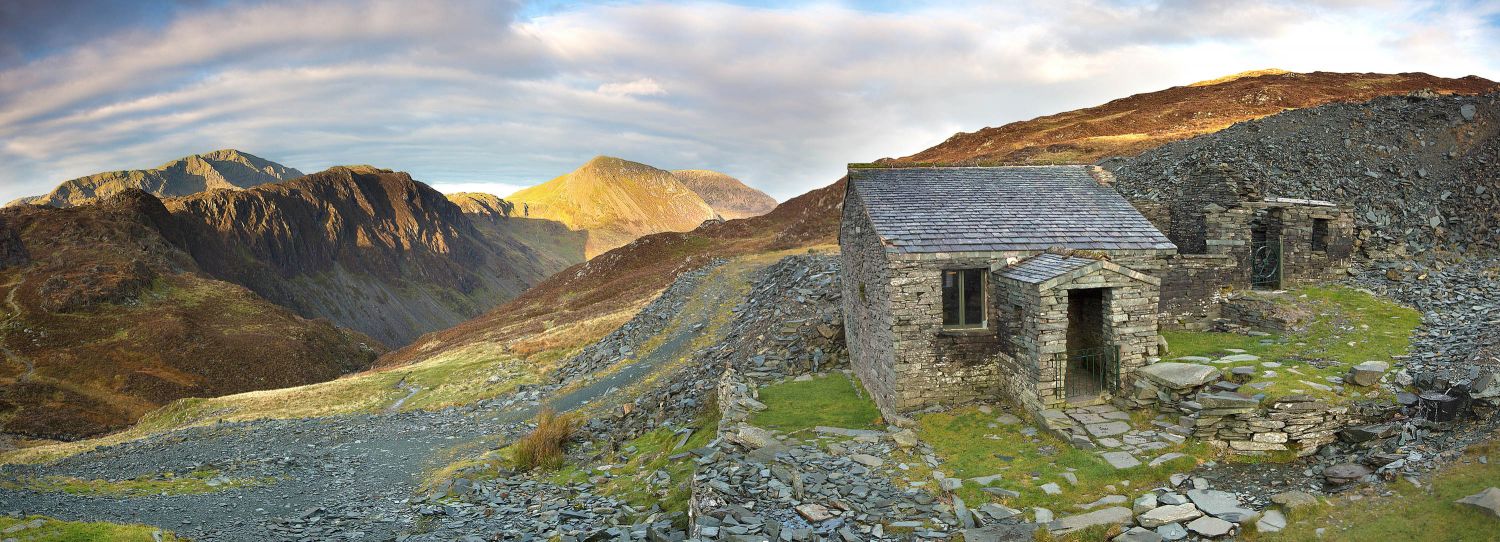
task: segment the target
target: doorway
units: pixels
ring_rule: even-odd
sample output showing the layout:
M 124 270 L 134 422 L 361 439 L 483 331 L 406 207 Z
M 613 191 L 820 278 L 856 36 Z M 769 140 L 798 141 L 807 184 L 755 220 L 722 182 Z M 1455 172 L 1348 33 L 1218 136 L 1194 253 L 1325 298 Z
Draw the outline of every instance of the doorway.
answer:
M 1271 209 L 1251 224 L 1251 286 L 1255 289 L 1280 289 L 1282 285 L 1282 251 L 1281 218 L 1280 209 Z
M 1107 316 L 1108 312 L 1108 288 L 1091 288 L 1068 290 L 1068 316 L 1066 336 L 1066 349 L 1067 361 L 1064 378 L 1067 400 L 1071 402 L 1085 402 L 1100 397 L 1104 392 L 1113 390 L 1118 376 L 1118 348 L 1113 344 Z

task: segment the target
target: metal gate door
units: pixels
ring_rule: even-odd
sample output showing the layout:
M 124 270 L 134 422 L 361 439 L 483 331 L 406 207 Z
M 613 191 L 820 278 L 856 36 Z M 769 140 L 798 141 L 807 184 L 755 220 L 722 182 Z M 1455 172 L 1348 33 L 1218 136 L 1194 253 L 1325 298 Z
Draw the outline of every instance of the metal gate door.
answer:
M 1254 289 L 1279 289 L 1282 284 L 1282 244 L 1280 239 L 1272 239 L 1252 242 L 1252 255 L 1251 284 Z

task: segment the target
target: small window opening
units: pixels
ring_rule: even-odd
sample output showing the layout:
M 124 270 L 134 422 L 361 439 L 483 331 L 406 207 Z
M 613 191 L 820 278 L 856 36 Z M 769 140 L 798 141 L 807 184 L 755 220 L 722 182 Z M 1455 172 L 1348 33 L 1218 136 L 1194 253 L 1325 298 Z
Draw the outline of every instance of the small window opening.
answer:
M 1311 249 L 1315 252 L 1325 252 L 1327 249 L 1329 219 L 1313 219 L 1311 241 Z
M 958 270 L 944 271 L 942 288 L 943 322 L 944 327 L 957 329 L 968 328 L 986 328 L 984 303 L 985 297 L 985 273 L 980 269 Z

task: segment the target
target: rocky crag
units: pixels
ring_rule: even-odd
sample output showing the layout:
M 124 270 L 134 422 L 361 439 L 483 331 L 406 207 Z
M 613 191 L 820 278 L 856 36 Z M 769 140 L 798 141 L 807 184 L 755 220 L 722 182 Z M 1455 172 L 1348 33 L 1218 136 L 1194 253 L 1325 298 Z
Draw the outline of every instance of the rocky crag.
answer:
M 308 320 L 265 300 L 239 285 L 209 278 L 192 258 L 163 234 L 173 232 L 173 217 L 156 197 L 131 188 L 99 202 L 67 209 L 20 205 L 0 211 L 0 254 L 0 287 L 4 293 L 0 334 L 0 432 L 36 438 L 75 439 L 127 426 L 147 412 L 181 397 L 216 395 L 318 382 L 367 367 L 383 349 L 377 341 L 320 320 Z
M 217 189 L 241 189 L 263 184 L 277 182 L 303 176 L 300 171 L 233 149 L 224 149 L 202 154 L 197 154 L 177 159 L 152 169 L 104 172 L 66 181 L 48 194 L 18 199 L 7 205 L 28 204 L 62 207 L 74 206 L 113 195 L 129 189 L 138 189 L 160 197 L 184 196 Z
M 290 181 L 235 191 L 218 191 L 165 201 L 173 220 L 167 236 L 184 248 L 204 271 L 219 279 L 237 283 L 304 316 L 326 318 L 395 346 L 406 344 L 420 334 L 460 323 L 523 291 L 571 260 L 564 248 L 538 253 L 531 245 L 548 233 L 511 228 L 506 216 L 483 215 L 484 232 L 457 204 L 406 174 L 363 166 L 338 167 Z
M 671 172 L 682 183 L 701 197 L 721 217 L 727 220 L 745 218 L 762 215 L 775 208 L 777 203 L 774 198 L 746 185 L 738 179 L 723 173 L 709 170 L 675 170 Z

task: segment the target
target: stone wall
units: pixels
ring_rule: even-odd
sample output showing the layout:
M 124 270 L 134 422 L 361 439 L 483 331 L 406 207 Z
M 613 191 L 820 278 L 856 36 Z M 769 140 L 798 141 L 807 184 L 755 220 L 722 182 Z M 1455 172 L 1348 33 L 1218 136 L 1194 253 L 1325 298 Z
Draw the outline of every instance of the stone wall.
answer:
M 1308 395 L 1293 395 L 1263 400 L 1224 389 L 1217 368 L 1202 367 L 1208 374 L 1190 384 L 1172 383 L 1145 373 L 1133 383 L 1128 395 L 1117 398 L 1116 403 L 1125 408 L 1157 408 L 1163 412 L 1174 412 L 1179 415 L 1176 423 L 1156 421 L 1158 428 L 1181 436 L 1191 436 L 1238 454 L 1253 455 L 1271 452 L 1295 451 L 1300 456 L 1312 455 L 1322 446 L 1334 441 L 1340 431 L 1351 426 L 1375 423 L 1389 418 L 1394 406 L 1377 401 L 1357 402 L 1347 405 L 1332 405 Z M 1170 363 L 1165 365 L 1183 366 L 1187 364 Z
M 855 372 L 883 408 L 892 403 L 896 394 L 895 363 L 892 304 L 890 294 L 893 288 L 887 254 L 869 219 L 863 204 L 850 183 L 846 193 L 840 230 L 841 303 L 845 319 L 845 339 Z
M 1109 269 L 1101 270 L 1059 283 L 1045 290 L 1035 289 L 1036 303 L 1028 312 L 1027 336 L 1036 337 L 1032 359 L 1037 360 L 1036 376 L 1028 380 L 1033 383 L 1030 396 L 1017 397 L 1027 406 L 1038 410 L 1066 402 L 1066 380 L 1069 289 L 1107 288 L 1104 299 L 1109 343 L 1119 346 L 1119 368 L 1121 389 L 1128 389 L 1134 370 L 1158 355 L 1158 313 L 1159 293 L 1158 284 Z
M 1245 329 L 1279 333 L 1287 333 L 1303 329 L 1312 316 L 1308 310 L 1253 293 L 1229 296 L 1221 305 L 1221 318 L 1214 325 L 1216 331 L 1237 331 Z

